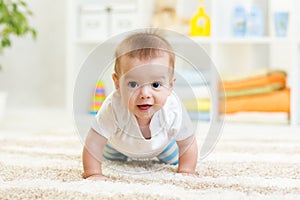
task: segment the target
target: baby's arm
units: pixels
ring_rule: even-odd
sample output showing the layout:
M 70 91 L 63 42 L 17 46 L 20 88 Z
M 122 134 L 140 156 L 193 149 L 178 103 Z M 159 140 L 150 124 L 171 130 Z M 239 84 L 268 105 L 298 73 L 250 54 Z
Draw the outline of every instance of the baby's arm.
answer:
M 95 180 L 103 180 L 107 179 L 102 173 L 102 168 L 101 164 L 102 158 L 102 153 L 104 148 L 107 141 L 107 139 L 99 134 L 94 130 L 90 129 L 89 133 L 86 139 L 85 145 L 83 149 L 82 158 L 84 173 L 83 177 L 88 179 Z
M 177 141 L 177 143 L 179 150 L 179 158 L 178 173 L 182 173 L 191 175 L 195 175 L 195 169 L 197 164 L 198 156 L 198 151 L 197 142 L 195 136 L 193 135 L 186 139 L 181 141 Z

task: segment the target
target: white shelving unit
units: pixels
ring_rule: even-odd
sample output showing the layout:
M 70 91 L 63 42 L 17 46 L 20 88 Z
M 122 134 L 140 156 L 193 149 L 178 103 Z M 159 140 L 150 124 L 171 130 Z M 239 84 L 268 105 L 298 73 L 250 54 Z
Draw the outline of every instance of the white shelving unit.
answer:
M 288 72 L 288 85 L 291 89 L 291 112 L 290 125 L 300 125 L 300 25 L 300 1 L 296 0 L 285 0 L 287 1 L 274 0 L 205 0 L 204 5 L 211 18 L 211 36 L 206 38 L 200 37 L 191 37 L 195 42 L 203 46 L 206 51 L 212 58 L 219 71 L 234 74 L 245 72 L 259 68 L 271 68 L 282 69 Z M 80 7 L 86 5 L 104 6 L 113 2 L 119 5 L 131 4 L 136 6 L 136 22 L 135 27 L 147 27 L 151 19 L 153 13 L 154 1 L 130 0 L 123 1 L 93 0 L 69 0 L 69 18 L 68 57 L 67 98 L 70 106 L 75 79 L 81 64 L 92 49 L 106 38 L 84 38 L 80 36 Z M 261 37 L 249 37 L 247 36 L 238 38 L 232 37 L 231 30 L 231 12 L 237 3 L 241 3 L 246 6 L 254 3 L 258 5 L 262 8 L 264 15 L 264 35 Z M 281 38 L 275 36 L 273 20 L 273 12 L 282 10 L 290 12 L 287 37 Z M 179 14 L 186 17 L 190 17 L 196 12 L 198 0 L 186 1 L 178 0 Z
M 300 89 L 299 91 L 300 78 L 299 67 L 300 69 L 299 45 L 298 41 L 300 37 L 300 32 L 298 27 L 300 16 L 298 12 L 300 8 L 300 3 L 296 0 L 289 0 L 284 2 L 276 0 L 250 0 L 246 1 L 227 0 L 223 1 L 212 1 L 215 5 L 214 7 L 217 11 L 215 24 L 214 28 L 215 28 L 214 36 L 217 39 L 216 54 L 214 58 L 219 71 L 233 74 L 245 72 L 259 68 L 272 68 L 285 70 L 288 74 L 288 80 L 287 84 L 291 89 L 291 99 L 290 108 L 291 112 L 290 119 L 290 124 L 295 125 L 300 125 L 300 109 L 299 105 L 300 99 Z M 254 3 L 260 6 L 264 13 L 264 26 L 265 28 L 263 37 L 249 37 L 235 38 L 231 36 L 230 29 L 231 25 L 230 20 L 230 12 L 238 3 L 242 4 L 246 6 Z M 275 36 L 274 19 L 274 11 L 289 11 L 289 20 L 287 36 L 282 38 Z
M 81 66 L 87 57 L 96 46 L 100 44 L 112 35 L 117 35 L 121 31 L 126 31 L 130 27 L 135 28 L 148 26 L 153 11 L 151 9 L 154 5 L 152 0 L 148 1 L 136 0 L 68 0 L 68 25 L 67 29 L 68 33 L 67 48 L 68 53 L 67 64 L 67 88 L 66 99 L 69 111 L 72 112 L 73 92 L 76 79 Z M 98 38 L 93 32 L 94 31 L 100 33 Z M 82 27 L 90 30 L 82 30 Z M 89 37 L 88 33 L 92 35 Z M 105 34 L 101 33 L 105 31 Z

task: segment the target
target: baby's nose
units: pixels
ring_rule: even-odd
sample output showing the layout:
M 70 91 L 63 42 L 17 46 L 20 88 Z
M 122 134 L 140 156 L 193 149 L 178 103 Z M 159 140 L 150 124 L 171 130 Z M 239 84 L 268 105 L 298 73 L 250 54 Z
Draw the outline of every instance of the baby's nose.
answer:
M 140 87 L 140 89 L 139 94 L 140 98 L 145 99 L 147 99 L 151 97 L 151 87 L 148 85 L 146 84 Z

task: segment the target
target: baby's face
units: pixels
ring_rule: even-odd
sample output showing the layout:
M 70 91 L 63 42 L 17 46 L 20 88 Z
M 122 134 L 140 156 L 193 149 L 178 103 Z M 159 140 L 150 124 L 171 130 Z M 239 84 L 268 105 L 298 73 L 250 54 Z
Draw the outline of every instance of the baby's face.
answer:
M 120 63 L 121 71 L 121 75 L 118 81 L 114 81 L 121 95 L 122 99 L 127 106 L 130 112 L 134 114 L 138 119 L 145 120 L 150 120 L 155 112 L 162 108 L 171 92 L 173 86 L 174 80 L 172 70 L 170 66 L 169 60 L 169 56 L 167 54 L 163 56 L 145 60 L 140 60 L 136 58 L 122 57 Z

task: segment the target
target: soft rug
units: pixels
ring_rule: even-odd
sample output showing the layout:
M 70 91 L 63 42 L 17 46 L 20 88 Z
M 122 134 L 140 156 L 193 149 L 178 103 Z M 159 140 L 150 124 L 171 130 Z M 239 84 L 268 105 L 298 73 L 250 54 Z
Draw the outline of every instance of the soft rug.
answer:
M 82 179 L 81 175 L 82 171 L 81 154 L 82 145 L 77 134 L 73 132 L 56 130 L 50 131 L 34 131 L 0 130 L 0 199 L 130 199 L 238 199 L 300 199 L 300 133 L 298 128 L 275 126 L 251 125 L 225 125 L 222 135 L 213 152 L 204 159 L 198 162 L 197 171 L 201 174 L 202 178 L 196 178 L 175 174 L 175 167 L 154 163 L 148 165 L 138 162 L 123 163 L 105 162 L 103 167 L 105 174 L 111 177 L 112 181 L 90 181 Z

